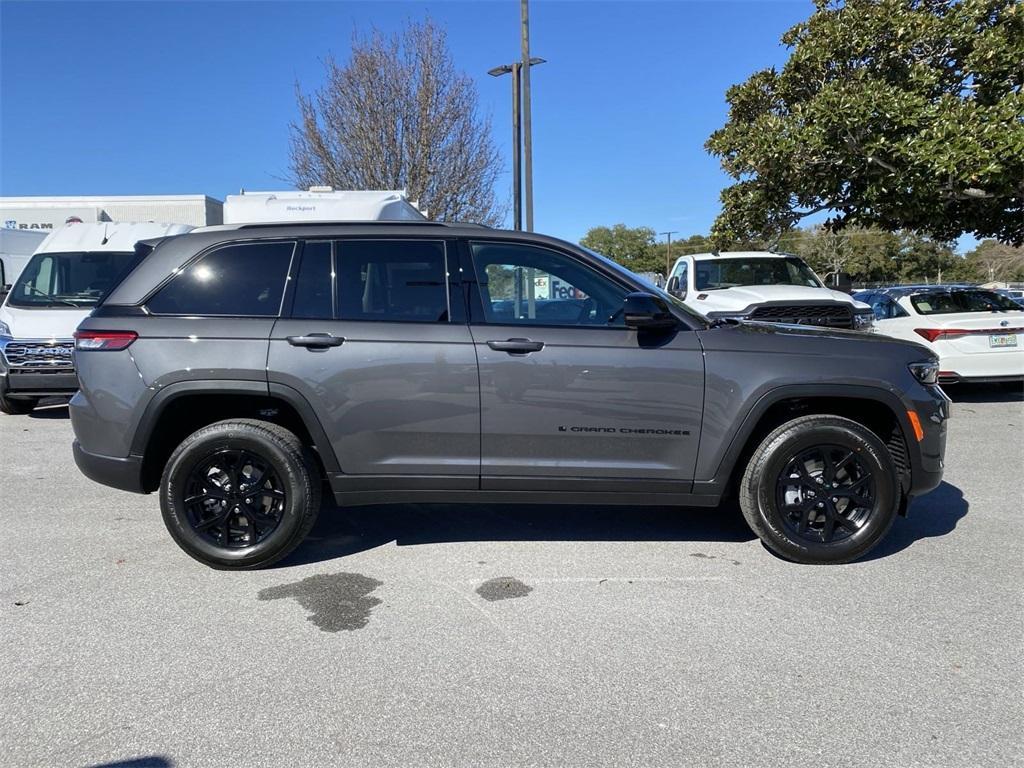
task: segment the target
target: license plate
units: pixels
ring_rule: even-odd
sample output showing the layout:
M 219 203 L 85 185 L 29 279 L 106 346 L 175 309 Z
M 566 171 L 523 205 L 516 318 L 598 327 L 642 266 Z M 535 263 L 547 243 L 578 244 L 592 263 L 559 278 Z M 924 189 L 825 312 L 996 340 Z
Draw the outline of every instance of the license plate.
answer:
M 990 347 L 1017 347 L 1017 334 L 1001 334 L 999 335 L 989 335 L 989 343 Z

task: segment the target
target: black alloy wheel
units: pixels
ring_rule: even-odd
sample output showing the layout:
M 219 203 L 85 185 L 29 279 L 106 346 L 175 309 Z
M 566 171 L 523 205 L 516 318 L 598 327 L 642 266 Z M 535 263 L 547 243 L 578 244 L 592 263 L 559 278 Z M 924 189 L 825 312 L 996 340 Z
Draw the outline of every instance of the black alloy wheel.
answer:
M 222 548 L 240 548 L 253 546 L 266 538 L 276 530 L 281 521 L 287 498 L 282 481 L 269 462 L 251 451 L 236 449 L 223 449 L 216 452 L 197 464 L 191 472 L 186 485 L 184 504 L 188 520 L 193 529 L 211 543 Z
M 809 542 L 828 543 L 849 537 L 861 529 L 875 512 L 876 503 L 875 482 L 872 472 L 854 451 L 835 445 L 821 445 L 802 451 L 788 462 L 778 478 L 776 488 L 776 503 L 783 516 L 783 521 L 790 533 Z
M 810 414 L 790 420 L 769 433 L 755 449 L 745 469 L 738 488 L 740 506 L 746 521 L 768 549 L 791 561 L 807 564 L 847 563 L 859 559 L 879 543 L 891 528 L 902 500 L 901 478 L 886 444 L 866 426 L 847 418 L 828 414 Z
M 320 507 L 322 478 L 313 452 L 294 433 L 277 424 L 254 419 L 239 419 L 217 422 L 201 428 L 184 439 L 167 460 L 160 483 L 160 501 L 164 523 L 175 542 L 191 557 L 212 567 L 222 569 L 247 569 L 267 567 L 287 556 L 301 543 L 315 522 Z

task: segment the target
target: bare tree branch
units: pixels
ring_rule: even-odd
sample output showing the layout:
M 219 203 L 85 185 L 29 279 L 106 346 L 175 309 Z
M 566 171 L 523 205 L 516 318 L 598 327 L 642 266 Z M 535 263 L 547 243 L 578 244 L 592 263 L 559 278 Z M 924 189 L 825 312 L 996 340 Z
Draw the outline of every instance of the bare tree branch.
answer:
M 429 21 L 409 24 L 402 33 L 386 37 L 376 30 L 366 37 L 353 36 L 351 59 L 342 65 L 329 58 L 325 62 L 325 83 L 309 95 L 296 86 L 299 120 L 291 125 L 290 166 L 293 181 L 299 188 L 324 183 L 340 189 L 405 189 L 433 219 L 500 224 L 506 209 L 496 198 L 494 188 L 503 167 L 491 137 L 491 120 L 478 115 L 476 88 L 470 78 L 454 68 L 444 31 Z

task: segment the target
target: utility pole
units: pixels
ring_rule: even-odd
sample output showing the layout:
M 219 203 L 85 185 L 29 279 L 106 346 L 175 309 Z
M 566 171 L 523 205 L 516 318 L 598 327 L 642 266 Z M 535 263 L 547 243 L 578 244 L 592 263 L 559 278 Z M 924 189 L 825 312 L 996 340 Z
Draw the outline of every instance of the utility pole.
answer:
M 665 273 L 666 286 L 668 281 L 672 263 L 671 258 L 671 239 L 673 234 L 677 234 L 679 232 L 677 231 L 660 232 L 659 234 L 667 236 L 666 268 Z
M 533 211 L 532 139 L 532 124 L 531 91 L 530 86 L 531 78 L 530 71 L 533 62 L 530 55 L 529 34 L 529 15 L 528 0 L 521 0 L 521 54 L 523 109 L 525 185 L 525 222 L 527 231 L 533 231 L 534 226 Z
M 512 112 L 513 132 L 513 162 L 514 166 L 513 181 L 514 215 L 514 230 L 522 230 L 522 190 L 521 145 L 521 122 L 520 107 L 521 101 L 520 90 L 522 65 L 518 62 L 511 63 L 513 108 Z

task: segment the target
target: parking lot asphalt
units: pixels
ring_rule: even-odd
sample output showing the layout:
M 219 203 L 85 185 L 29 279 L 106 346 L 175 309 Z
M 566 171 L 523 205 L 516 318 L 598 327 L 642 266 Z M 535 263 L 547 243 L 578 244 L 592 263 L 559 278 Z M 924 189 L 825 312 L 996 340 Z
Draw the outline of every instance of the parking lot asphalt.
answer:
M 869 559 L 841 567 L 797 566 L 774 557 L 748 532 L 737 510 L 411 505 L 323 511 L 310 540 L 278 568 L 241 574 L 209 570 L 178 551 L 162 525 L 156 497 L 125 494 L 91 483 L 73 466 L 66 406 L 52 406 L 27 417 L 0 417 L 0 765 L 7 766 L 629 766 L 1024 766 L 1024 515 L 1024 403 L 1014 392 L 979 389 L 955 394 L 944 484 L 913 507 Z

